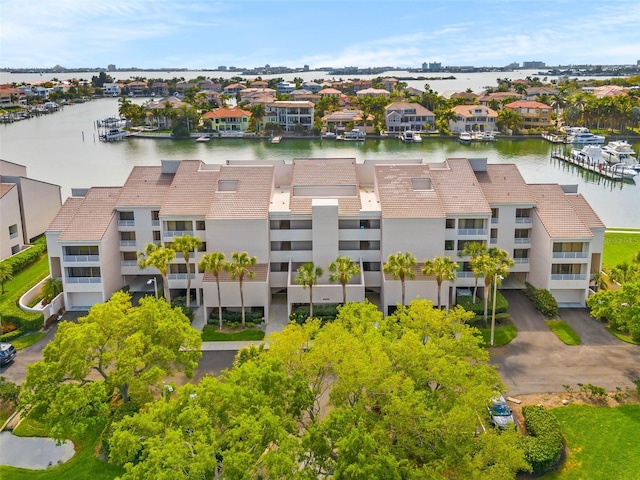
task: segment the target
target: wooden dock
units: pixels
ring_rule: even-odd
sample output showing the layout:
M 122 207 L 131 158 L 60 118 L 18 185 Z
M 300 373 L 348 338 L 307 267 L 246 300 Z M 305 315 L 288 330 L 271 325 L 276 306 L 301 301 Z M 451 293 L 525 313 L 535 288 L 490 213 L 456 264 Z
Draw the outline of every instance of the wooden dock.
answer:
M 595 165 L 583 160 L 574 158 L 559 150 L 558 150 L 551 153 L 552 158 L 560 160 L 574 165 L 583 169 L 614 181 L 623 181 L 623 175 L 617 171 L 610 164 L 606 164 Z
M 552 143 L 557 144 L 566 144 L 566 137 L 561 135 L 552 134 L 546 133 L 542 133 L 542 138 Z

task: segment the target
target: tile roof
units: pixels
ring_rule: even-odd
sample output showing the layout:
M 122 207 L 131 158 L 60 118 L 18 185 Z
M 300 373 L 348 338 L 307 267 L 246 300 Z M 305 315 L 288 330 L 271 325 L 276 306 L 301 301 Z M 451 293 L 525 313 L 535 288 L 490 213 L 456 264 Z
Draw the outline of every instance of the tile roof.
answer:
M 475 174 L 485 198 L 489 204 L 504 203 L 516 203 L 535 204 L 534 198 L 529 191 L 523 178 L 517 166 L 513 164 L 491 164 L 487 166 L 487 171 L 481 171 L 475 172 Z
M 385 107 L 385 113 L 388 113 L 390 111 L 399 111 L 414 110 L 416 115 L 428 116 L 432 116 L 436 115 L 425 107 L 417 103 L 401 102 L 394 102 Z
M 241 165 L 222 166 L 218 175 L 216 183 L 212 187 L 209 210 L 206 215 L 206 219 L 268 219 L 269 209 L 274 180 L 274 166 Z M 227 191 L 220 191 L 217 181 L 236 181 L 235 190 Z
M 592 237 L 592 233 L 589 227 L 585 223 L 571 201 L 558 184 L 529 184 L 529 189 L 536 200 L 536 206 L 535 210 L 549 236 L 553 238 L 569 238 Z M 582 211 L 582 206 L 577 209 Z
M 173 179 L 173 174 L 163 174 L 161 166 L 136 166 L 132 170 L 123 187 L 118 200 L 115 205 L 116 208 L 139 206 L 155 206 L 159 208 L 162 204 L 166 196 Z
M 445 214 L 487 214 L 492 211 L 485 197 L 474 172 L 467 159 L 461 158 L 458 159 L 447 159 L 445 163 L 448 168 L 436 168 L 434 164 L 430 166 L 433 185 L 440 199 Z
M 605 228 L 605 225 L 583 196 L 582 194 L 569 194 L 565 196 L 587 227 L 592 228 Z
M 543 103 L 535 101 L 525 100 L 518 100 L 505 105 L 505 108 L 523 108 L 546 109 L 551 109 L 551 107 Z
M 251 117 L 251 112 L 238 108 L 220 108 L 206 113 L 202 115 L 202 119 L 227 118 L 240 118 L 244 116 Z
M 85 195 L 73 213 L 67 224 L 62 230 L 59 240 L 64 241 L 100 241 L 116 214 L 114 206 L 117 201 L 122 188 L 120 187 L 92 187 Z M 63 218 L 58 219 L 59 213 L 50 226 L 48 230 L 56 230 L 51 227 L 56 224 L 60 225 L 66 220 Z M 60 212 L 65 212 L 67 201 Z M 71 204 L 68 206 L 72 209 L 76 205 Z M 70 214 L 67 210 L 66 215 Z
M 358 180 L 356 170 L 356 160 L 352 158 L 333 158 L 329 159 L 295 158 L 293 162 L 293 170 L 289 202 L 291 213 L 296 214 L 312 214 L 312 196 L 296 196 L 296 187 L 311 186 L 324 186 L 328 187 L 337 186 L 354 186 L 353 196 L 332 195 L 331 198 L 337 198 L 339 207 L 339 215 L 358 215 L 361 209 L 361 203 Z
M 4 183 L 0 184 L 0 198 L 2 197 L 7 193 L 13 188 L 16 187 L 16 184 L 15 184 Z
M 64 203 L 48 227 L 46 231 L 60 231 L 64 230 L 74 217 L 75 213 L 82 203 L 85 197 L 69 197 Z
M 160 211 L 160 216 L 196 216 L 204 218 L 210 208 L 211 202 L 217 185 L 218 169 L 200 168 L 205 164 L 198 160 L 182 160 L 179 165 Z
M 477 114 L 473 111 L 481 108 L 483 116 L 485 114 L 489 117 L 497 117 L 497 112 L 490 108 L 482 105 L 459 105 L 452 108 L 452 111 L 457 115 L 467 118 L 475 117 Z

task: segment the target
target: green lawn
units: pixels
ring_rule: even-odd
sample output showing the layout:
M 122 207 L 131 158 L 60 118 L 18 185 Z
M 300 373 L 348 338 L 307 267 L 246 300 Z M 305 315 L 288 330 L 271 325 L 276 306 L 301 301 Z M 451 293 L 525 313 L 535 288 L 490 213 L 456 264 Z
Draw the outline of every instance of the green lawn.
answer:
M 114 465 L 103 462 L 95 456 L 94 452 L 99 441 L 103 426 L 99 426 L 89 430 L 83 435 L 73 440 L 76 448 L 76 454 L 68 461 L 62 465 L 53 467 L 46 470 L 31 470 L 4 466 L 0 466 L 0 478 L 16 480 L 57 480 L 61 479 L 68 480 L 111 480 L 124 473 L 124 470 Z M 46 435 L 47 429 L 43 425 L 27 420 L 21 423 L 15 433 L 25 436 L 36 435 Z
M 218 331 L 218 327 L 212 326 L 205 326 L 203 330 L 202 337 L 202 341 L 238 341 L 261 340 L 263 339 L 265 334 L 264 331 L 252 329 L 240 330 L 242 331 L 227 333 Z
M 567 345 L 580 345 L 581 341 L 579 335 L 564 321 L 560 319 L 556 319 L 552 320 L 545 320 L 546 324 L 550 329 L 558 338 L 560 340 Z
M 11 343 L 18 351 L 25 348 L 36 343 L 43 338 L 46 334 L 46 332 L 30 332 L 23 335 L 12 340 L 11 339 Z
M 14 303 L 30 288 L 49 274 L 48 257 L 44 254 L 43 257 L 26 269 L 14 275 L 12 280 L 5 282 L 4 288 L 5 293 L 0 295 L 0 307 Z
M 508 325 L 499 326 L 495 328 L 494 335 L 494 347 L 502 346 L 507 344 L 511 342 L 517 335 L 517 330 L 513 324 L 506 324 Z M 491 328 L 479 328 L 483 338 L 485 346 L 489 346 L 490 342 Z
M 624 342 L 636 345 L 640 345 L 640 342 L 633 340 L 633 339 L 630 335 L 619 332 L 608 326 L 607 325 L 607 330 L 613 335 L 620 340 Z
M 603 259 L 603 266 L 613 267 L 625 261 L 630 262 L 635 254 L 640 251 L 640 233 L 619 233 L 605 232 Z
M 640 479 L 640 405 L 625 405 L 614 408 L 579 405 L 570 405 L 551 410 L 558 420 L 564 435 L 569 453 L 565 462 L 559 470 L 543 477 L 546 480 L 593 480 Z

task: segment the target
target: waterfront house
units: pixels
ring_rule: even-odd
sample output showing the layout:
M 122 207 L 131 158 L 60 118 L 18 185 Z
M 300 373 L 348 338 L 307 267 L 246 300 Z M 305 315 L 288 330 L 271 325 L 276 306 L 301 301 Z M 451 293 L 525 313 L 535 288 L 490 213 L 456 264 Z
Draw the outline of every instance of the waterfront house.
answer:
M 323 86 L 315 82 L 311 81 L 307 81 L 302 83 L 301 87 L 305 90 L 309 91 L 313 93 L 317 93 L 321 90 L 322 90 Z
M 318 92 L 320 98 L 329 97 L 333 97 L 340 98 L 340 96 L 344 94 L 339 90 L 335 88 L 324 88 Z
M 153 82 L 152 87 L 152 92 L 154 96 L 164 97 L 169 95 L 169 86 L 167 82 Z
M 289 95 L 292 100 L 299 101 L 311 101 L 309 102 L 317 103 L 320 98 L 319 95 L 308 90 L 304 89 L 293 90 Z
M 314 106 L 313 102 L 307 101 L 276 101 L 266 105 L 266 111 L 263 120 L 263 124 L 272 123 L 278 124 L 283 131 L 288 132 L 296 131 L 299 129 L 309 132 L 313 128 L 314 114 Z
M 103 94 L 109 96 L 119 96 L 121 92 L 120 86 L 116 83 L 104 83 L 102 88 L 103 90 Z
M 398 84 L 398 80 L 396 78 L 392 77 L 387 77 L 382 80 L 383 88 L 389 92 L 393 92 Z
M 374 128 L 373 123 L 374 119 L 373 115 L 369 115 L 366 124 L 366 128 L 363 118 L 363 113 L 361 110 L 353 109 L 346 109 L 328 113 L 322 118 L 322 129 L 324 133 L 328 132 L 341 133 L 348 129 L 357 128 L 367 133 L 373 133 Z
M 258 258 L 255 277 L 244 284 L 245 306 L 267 316 L 273 298 L 287 303 L 289 313 L 295 305 L 308 303 L 308 292 L 294 282 L 297 268 L 308 261 L 324 268 L 339 255 L 350 257 L 362 271 L 347 284 L 347 301 L 373 300 L 388 314 L 401 300 L 401 283 L 382 272 L 389 254 L 411 252 L 420 262 L 436 256 L 448 256 L 460 264 L 456 280 L 442 283 L 442 299 L 468 294 L 476 282 L 467 257 L 462 256 L 465 244 L 474 241 L 506 250 L 516 262 L 502 286 L 506 289 L 523 289 L 526 281 L 537 287 L 549 289 L 562 306 L 583 306 L 589 291 L 589 272 L 600 270 L 605 227 L 583 197 L 574 188 L 555 184 L 528 185 L 514 164 L 489 164 L 485 159 L 452 159 L 427 163 L 417 160 L 355 162 L 355 158 L 325 159 L 295 159 L 289 161 L 231 161 L 213 166 L 196 160 L 165 161 L 159 166 L 135 166 L 122 187 L 96 187 L 76 192 L 66 201 L 46 231 L 51 274 L 63 281 L 66 309 L 86 309 L 109 298 L 112 293 L 126 286 L 133 292 L 149 291 L 148 281 L 162 282 L 157 269 L 137 267 L 137 255 L 147 243 L 168 244 L 184 233 L 201 238 L 203 247 L 191 257 L 192 304 L 204 306 L 207 316 L 217 313 L 218 303 L 215 278 L 195 268 L 204 253 L 222 251 L 229 259 L 233 251 L 245 251 Z M 437 299 L 436 279 L 418 274 L 406 283 L 406 301 L 416 298 Z M 178 254 L 169 266 L 168 287 L 173 297 L 186 295 L 187 268 L 183 257 Z M 314 289 L 314 304 L 341 303 L 343 289 L 323 275 Z M 238 282 L 223 274 L 221 278 L 221 307 L 233 310 L 240 309 Z
M 57 214 L 62 204 L 61 190 L 60 186 L 30 178 L 27 174 L 27 170 L 25 166 L 6 161 L 0 159 L 0 261 L 24 249 L 26 245 L 45 232 L 51 222 Z
M 228 108 L 224 107 L 213 110 L 202 115 L 202 119 L 206 126 L 207 120 L 211 120 L 211 130 L 215 132 L 223 134 L 226 132 L 244 132 L 248 129 L 251 116 L 251 112 L 236 107 Z
M 364 89 L 357 92 L 356 95 L 357 98 L 360 98 L 368 96 L 371 97 L 390 97 L 390 91 L 385 89 L 371 88 L 367 88 L 369 89 Z
M 552 117 L 552 108 L 549 106 L 540 102 L 527 100 L 519 100 L 505 105 L 504 108 L 515 112 L 521 115 L 522 119 L 521 128 L 527 129 L 538 128 L 548 128 L 554 124 Z
M 133 96 L 143 96 L 147 94 L 147 84 L 142 81 L 133 81 L 126 84 L 125 87 L 126 91 Z
M 484 93 L 478 96 L 477 100 L 480 105 L 488 106 L 497 105 L 501 105 L 516 100 L 521 99 L 523 96 L 515 92 L 510 91 L 504 92 L 500 91 L 498 92 Z
M 282 82 L 278 82 L 277 87 L 277 93 L 284 95 L 289 94 L 295 90 L 296 88 L 296 84 L 292 82 L 280 81 Z
M 223 94 L 231 96 L 235 96 L 247 87 L 245 85 L 238 83 L 233 83 L 223 88 Z
M 171 96 L 164 99 L 151 101 L 146 106 L 147 113 L 146 124 L 152 126 L 156 126 L 162 129 L 168 129 L 172 128 L 172 112 L 182 107 L 190 108 L 189 104 L 174 96 Z
M 550 97 L 559 94 L 559 89 L 552 87 L 543 86 L 541 87 L 530 87 L 526 89 L 526 94 L 523 100 L 537 100 L 539 97 L 544 96 Z
M 497 131 L 496 121 L 498 116 L 497 112 L 490 108 L 482 105 L 459 105 L 451 108 L 457 117 L 449 121 L 449 128 L 454 133 L 458 133 L 468 131 L 485 131 L 490 132 Z
M 385 107 L 385 119 L 386 129 L 388 132 L 399 133 L 405 131 L 414 131 L 421 132 L 425 130 L 431 130 L 435 124 L 435 114 L 418 103 L 396 102 Z
M 0 107 L 6 107 L 18 105 L 26 105 L 27 101 L 27 95 L 25 90 L 4 85 L 0 87 Z

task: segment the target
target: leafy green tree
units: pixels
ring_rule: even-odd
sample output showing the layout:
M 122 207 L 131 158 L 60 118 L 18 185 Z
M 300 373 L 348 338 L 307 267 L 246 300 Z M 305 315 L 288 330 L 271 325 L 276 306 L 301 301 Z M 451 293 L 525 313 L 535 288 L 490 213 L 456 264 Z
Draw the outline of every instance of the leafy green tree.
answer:
M 182 253 L 184 259 L 186 264 L 187 274 L 187 295 L 186 304 L 187 308 L 190 308 L 191 294 L 191 264 L 190 262 L 191 254 L 202 247 L 202 241 L 197 237 L 185 233 L 184 235 L 176 237 L 173 240 L 171 248 L 176 252 Z
M 359 264 L 347 257 L 338 256 L 334 261 L 329 264 L 328 269 L 331 273 L 329 277 L 329 282 L 338 282 L 342 285 L 343 299 L 343 304 L 346 304 L 346 286 L 351 280 L 355 276 L 359 275 L 361 272 Z
M 315 266 L 313 262 L 309 262 L 300 266 L 297 270 L 297 274 L 294 281 L 305 288 L 309 287 L 310 318 L 313 318 L 313 300 L 312 289 L 315 284 L 317 284 L 320 278 L 323 274 L 323 270 L 320 266 Z
M 219 276 L 221 272 L 226 270 L 225 254 L 221 252 L 215 251 L 204 255 L 201 259 L 199 265 L 204 272 L 208 272 L 212 274 L 216 281 L 218 304 L 219 329 L 222 330 L 222 310 L 220 289 Z
M 168 472 L 179 472 L 190 477 L 215 478 L 223 474 L 228 479 L 263 478 L 309 479 L 314 478 L 405 478 L 409 479 L 484 478 L 513 479 L 519 470 L 529 470 L 513 431 L 500 433 L 492 429 L 478 434 L 490 398 L 503 386 L 495 369 L 488 364 L 488 354 L 475 330 L 463 322 L 470 314 L 456 307 L 447 318 L 445 311 L 433 308 L 433 302 L 420 300 L 384 319 L 378 309 L 368 302 L 345 304 L 336 320 L 322 327 L 316 319 L 301 325 L 291 324 L 271 337 L 268 349 L 251 348 L 236 366 L 219 377 L 207 377 L 197 385 L 184 385 L 169 402 L 158 402 L 119 422 L 110 441 L 111 460 L 127 469 L 123 479 L 164 476 Z
M 162 277 L 163 281 L 164 296 L 167 302 L 170 303 L 170 291 L 168 281 L 168 272 L 169 266 L 175 257 L 175 252 L 173 249 L 163 246 L 150 243 L 145 246 L 145 252 L 138 252 L 138 265 L 140 269 L 145 269 L 150 267 L 155 268 L 159 271 Z
M 252 115 L 250 119 L 254 122 L 256 132 L 259 133 L 261 124 L 266 112 L 263 104 L 259 103 L 254 105 L 250 109 Z
M 250 279 L 255 277 L 255 272 L 249 269 L 257 263 L 257 257 L 253 256 L 249 256 L 247 252 L 232 252 L 232 261 L 227 263 L 226 264 L 226 269 L 234 280 L 238 280 L 239 284 L 242 316 L 242 326 L 245 327 L 245 313 L 243 289 L 243 281 L 245 276 Z
M 409 252 L 404 253 L 398 252 L 398 253 L 389 255 L 387 261 L 383 267 L 383 273 L 390 275 L 396 280 L 400 280 L 402 292 L 401 299 L 403 307 L 405 304 L 405 278 L 415 278 L 415 274 L 414 269 L 417 265 L 417 260 L 415 256 Z
M 421 270 L 422 274 L 426 276 L 435 276 L 437 284 L 437 304 L 438 308 L 441 308 L 441 286 L 444 281 L 454 281 L 456 277 L 456 272 L 459 267 L 458 263 L 454 262 L 450 257 L 447 256 L 443 257 L 436 257 L 432 260 L 430 259 L 426 259 Z M 447 307 L 449 303 L 447 300 Z
M 5 262 L 0 262 L 0 283 L 2 290 L 2 294 L 6 293 L 5 292 L 5 282 L 9 281 L 13 279 L 13 268 L 9 263 Z
M 588 297 L 587 304 L 591 311 L 591 315 L 600 320 L 607 320 L 611 327 L 619 331 L 628 332 L 632 337 L 636 341 L 640 340 L 640 278 L 629 282 L 624 283 L 616 290 L 602 290 Z
M 77 323 L 65 321 L 60 323 L 54 340 L 45 347 L 42 361 L 29 365 L 21 396 L 21 406 L 29 411 L 34 410 L 46 421 L 53 425 L 54 437 L 61 438 L 70 432 L 80 432 L 90 425 L 104 420 L 108 414 L 110 397 L 117 394 L 125 404 L 132 398 L 139 402 L 149 401 L 161 385 L 162 379 L 173 374 L 177 370 L 184 370 L 188 377 L 192 375 L 199 361 L 201 341 L 199 333 L 190 326 L 190 320 L 163 300 L 152 297 L 141 298 L 139 307 L 132 307 L 130 295 L 117 291 L 108 302 L 94 305 L 86 317 L 81 317 Z
M 49 277 L 44 283 L 42 289 L 42 293 L 44 297 L 43 304 L 49 304 L 57 295 L 61 293 L 63 289 L 63 285 L 61 281 L 53 277 Z
M 506 108 L 498 111 L 498 116 L 496 124 L 500 130 L 509 129 L 513 131 L 518 131 L 522 125 L 523 119 L 522 115 L 515 111 Z

